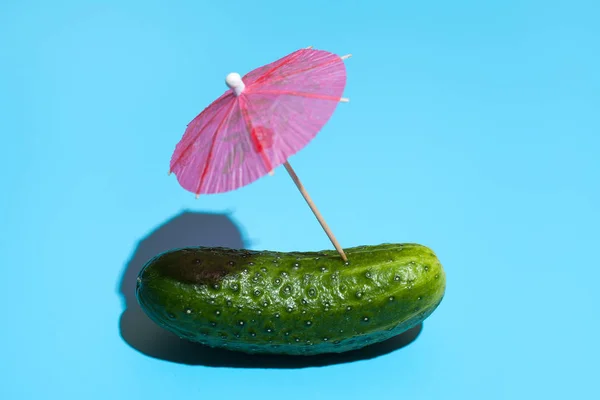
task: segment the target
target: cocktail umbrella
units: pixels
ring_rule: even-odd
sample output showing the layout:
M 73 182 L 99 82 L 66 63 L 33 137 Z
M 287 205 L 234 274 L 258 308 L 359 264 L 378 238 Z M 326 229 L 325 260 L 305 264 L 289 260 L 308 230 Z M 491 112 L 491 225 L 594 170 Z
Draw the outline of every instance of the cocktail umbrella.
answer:
M 308 47 L 294 52 L 276 61 L 258 68 L 241 77 L 238 73 L 230 73 L 225 80 L 228 90 L 193 119 L 188 125 L 171 158 L 169 174 L 174 172 L 181 187 L 197 195 L 227 192 L 249 184 L 267 174 L 272 174 L 275 168 L 283 164 L 329 238 L 343 260 L 347 261 L 346 255 L 287 159 L 306 146 L 317 134 L 330 118 L 339 102 L 348 102 L 342 96 L 346 83 L 346 70 L 343 60 L 349 58 L 350 54 L 341 57 L 329 52 Z

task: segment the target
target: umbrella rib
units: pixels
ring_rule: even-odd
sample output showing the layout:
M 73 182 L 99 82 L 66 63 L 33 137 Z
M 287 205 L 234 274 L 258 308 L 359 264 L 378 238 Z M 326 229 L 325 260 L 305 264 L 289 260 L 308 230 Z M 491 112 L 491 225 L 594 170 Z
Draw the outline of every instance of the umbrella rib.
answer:
M 212 122 L 218 114 L 218 112 L 213 114 L 213 115 L 198 131 L 194 138 L 190 140 L 188 144 L 181 152 L 175 161 L 172 163 L 169 174 L 189 150 L 193 144 L 198 138 Z M 224 96 L 221 101 L 227 97 L 228 96 Z M 214 104 L 218 104 L 218 99 Z
M 294 56 L 290 56 L 288 59 L 281 63 L 275 66 L 257 78 L 253 83 L 254 84 L 262 82 L 279 69 L 288 64 L 294 61 L 300 56 L 302 49 L 298 50 L 297 49 L 297 54 Z
M 346 98 L 333 96 L 324 95 L 313 93 L 302 92 L 281 90 L 253 90 L 251 94 L 265 94 L 286 95 L 290 95 L 311 98 L 341 102 L 346 102 L 350 101 Z
M 320 68 L 325 67 L 331 64 L 340 61 L 336 58 L 334 59 L 326 62 L 322 64 L 316 65 L 290 73 L 286 75 L 279 76 L 270 81 L 269 84 L 271 84 L 282 80 L 289 77 L 311 71 Z M 345 58 L 340 57 L 341 61 Z M 343 56 L 347 58 L 349 57 Z
M 225 122 L 229 118 L 232 111 L 234 107 L 238 102 L 234 100 L 231 104 L 224 117 L 219 123 L 212 139 L 211 144 L 207 158 L 207 160 L 204 166 L 197 188 L 196 193 L 197 197 L 199 196 L 201 189 L 202 184 L 205 178 L 212 159 L 212 154 L 215 146 L 216 140 Z
M 241 112 L 247 127 L 248 131 L 251 136 L 253 135 L 253 128 L 252 123 L 249 116 L 246 108 L 241 108 Z M 270 172 L 272 169 L 271 163 L 267 156 L 264 152 L 264 148 L 259 151 L 261 158 L 266 169 Z M 256 139 L 255 136 L 254 139 Z

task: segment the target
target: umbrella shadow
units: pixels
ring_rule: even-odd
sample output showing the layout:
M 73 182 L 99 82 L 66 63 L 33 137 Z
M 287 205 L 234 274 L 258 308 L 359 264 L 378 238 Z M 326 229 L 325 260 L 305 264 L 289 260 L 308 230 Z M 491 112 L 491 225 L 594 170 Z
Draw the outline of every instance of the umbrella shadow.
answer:
M 346 353 L 307 356 L 251 355 L 227 350 L 215 349 L 182 339 L 158 326 L 146 316 L 140 307 L 135 296 L 135 290 L 137 275 L 145 263 L 154 256 L 170 249 L 191 246 L 217 246 L 233 248 L 244 248 L 246 244 L 240 229 L 227 214 L 204 213 L 185 211 L 162 224 L 148 235 L 140 240 L 121 277 L 119 291 L 125 302 L 125 309 L 120 318 L 119 326 L 122 339 L 132 348 L 149 357 L 180 364 L 220 367 L 255 368 L 295 368 L 318 367 L 370 359 L 393 352 L 410 344 L 418 337 L 422 329 L 422 324 L 417 325 L 404 333 L 380 343 Z

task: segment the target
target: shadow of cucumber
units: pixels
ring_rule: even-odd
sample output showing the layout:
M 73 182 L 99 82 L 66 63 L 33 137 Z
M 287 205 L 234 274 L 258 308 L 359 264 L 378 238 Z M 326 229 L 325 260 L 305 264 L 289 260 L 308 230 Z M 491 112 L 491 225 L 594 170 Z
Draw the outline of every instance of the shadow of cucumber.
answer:
M 125 309 L 120 318 L 120 333 L 124 341 L 135 350 L 149 357 L 181 364 L 218 367 L 259 368 L 296 368 L 319 367 L 370 359 L 396 351 L 412 343 L 418 336 L 423 328 L 421 323 L 404 333 L 382 342 L 357 350 L 344 353 L 308 356 L 250 355 L 242 353 L 212 348 L 182 339 L 158 326 L 146 316 L 140 307 L 135 296 L 135 290 L 137 275 L 145 263 L 154 256 L 170 249 L 191 246 L 201 246 L 239 248 L 245 248 L 245 241 L 239 228 L 227 214 L 198 213 L 186 211 L 167 221 L 154 230 L 140 241 L 127 265 L 121 278 L 119 291 L 125 302 Z

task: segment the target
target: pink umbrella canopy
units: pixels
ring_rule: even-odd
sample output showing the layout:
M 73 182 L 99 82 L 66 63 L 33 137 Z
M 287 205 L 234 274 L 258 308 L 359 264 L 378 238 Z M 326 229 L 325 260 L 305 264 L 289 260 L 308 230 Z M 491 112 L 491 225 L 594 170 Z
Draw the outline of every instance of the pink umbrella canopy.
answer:
M 229 74 L 225 81 L 230 88 L 189 123 L 171 158 L 170 171 L 174 173 L 183 188 L 197 195 L 227 192 L 249 184 L 272 171 L 309 143 L 329 120 L 339 102 L 345 100 L 342 96 L 346 83 L 346 69 L 342 57 L 326 51 L 308 48 L 298 50 L 274 62 L 256 69 L 241 77 L 235 73 Z
M 308 48 L 298 50 L 274 62 L 256 69 L 242 77 L 236 73 L 228 74 L 225 80 L 229 89 L 189 123 L 171 158 L 169 173 L 174 172 L 181 187 L 197 195 L 221 193 L 234 190 L 251 183 L 283 164 L 343 260 L 347 261 L 345 254 L 287 159 L 308 144 L 328 121 L 339 103 L 349 101 L 342 96 L 346 83 L 346 69 L 343 61 L 348 55 L 342 57 L 326 51 Z

